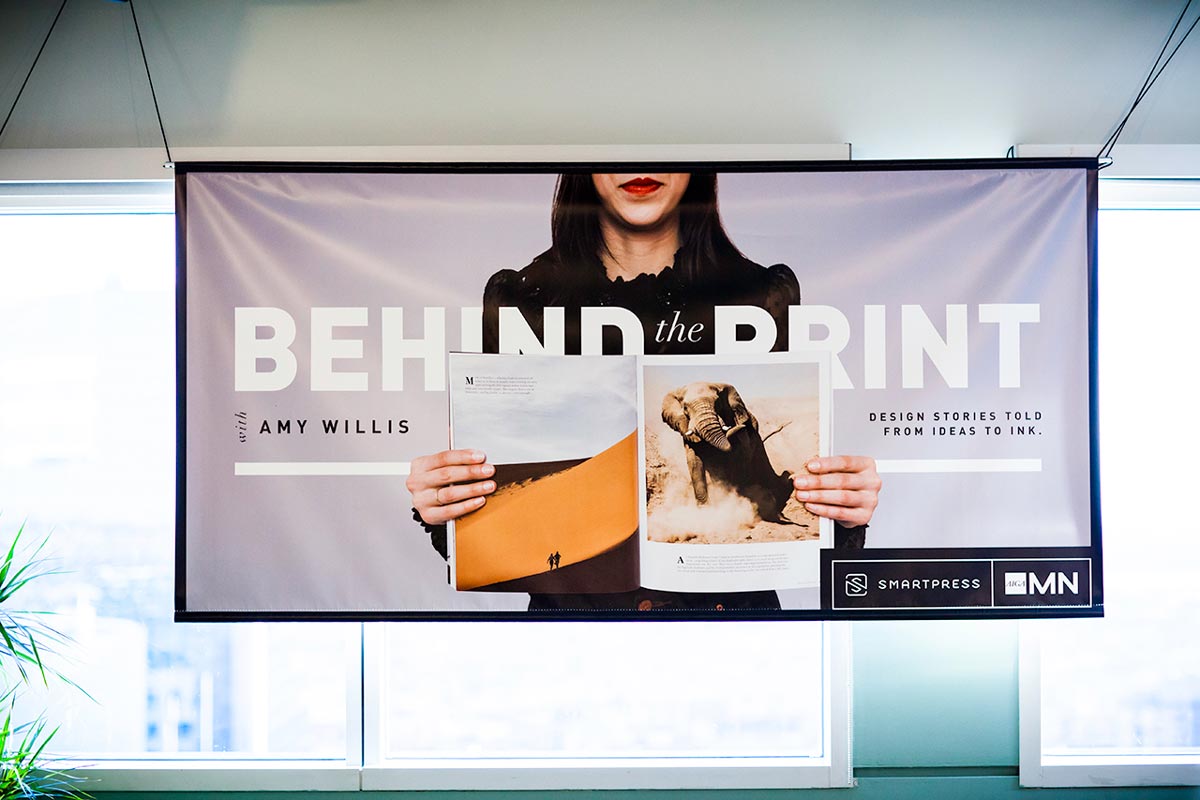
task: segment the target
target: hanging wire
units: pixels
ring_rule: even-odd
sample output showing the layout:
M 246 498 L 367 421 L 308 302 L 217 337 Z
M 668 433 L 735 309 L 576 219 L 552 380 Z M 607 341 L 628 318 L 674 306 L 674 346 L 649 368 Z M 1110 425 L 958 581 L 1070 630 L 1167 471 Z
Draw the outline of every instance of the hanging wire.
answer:
M 1177 52 L 1179 48 L 1195 28 L 1197 22 L 1200 22 L 1200 15 L 1193 22 L 1162 65 L 1157 72 L 1152 71 L 1147 77 L 1147 79 L 1138 95 L 1125 116 L 1101 149 L 1100 157 L 1106 157 L 1110 155 L 1115 144 L 1134 111 L 1165 69 L 1167 65 Z
M 1194 0 L 1187 0 L 1160 51 L 1159 55 L 1143 83 L 1130 108 L 1101 148 L 1096 157 L 1103 159 L 1108 159 L 1118 139 L 1135 110 L 1158 79 L 1200 21 L 1200 14 L 1190 25 L 1164 61 L 1163 57 Z
M 39 60 L 64 10 L 68 0 L 63 0 L 54 18 L 16 95 L 0 128 L 0 137 L 2 137 L 5 130 Z
M 155 91 L 139 25 L 137 20 L 135 4 L 134 0 L 128 0 L 137 38 L 143 61 L 162 138 L 167 159 L 163 167 L 173 168 L 174 162 L 172 158 Z

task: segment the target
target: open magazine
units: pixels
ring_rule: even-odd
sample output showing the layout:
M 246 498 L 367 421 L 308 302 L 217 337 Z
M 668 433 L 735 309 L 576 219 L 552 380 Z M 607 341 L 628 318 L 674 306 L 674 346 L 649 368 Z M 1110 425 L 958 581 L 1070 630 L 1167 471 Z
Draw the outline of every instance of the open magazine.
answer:
M 451 583 L 457 590 L 584 594 L 629 591 L 639 587 L 682 592 L 750 591 L 818 586 L 820 548 L 831 546 L 831 523 L 808 512 L 793 496 L 791 479 L 814 456 L 828 454 L 831 419 L 828 353 L 786 353 L 757 356 L 554 356 L 451 353 L 449 362 L 451 446 L 483 450 L 495 468 L 496 489 L 482 508 L 450 524 Z

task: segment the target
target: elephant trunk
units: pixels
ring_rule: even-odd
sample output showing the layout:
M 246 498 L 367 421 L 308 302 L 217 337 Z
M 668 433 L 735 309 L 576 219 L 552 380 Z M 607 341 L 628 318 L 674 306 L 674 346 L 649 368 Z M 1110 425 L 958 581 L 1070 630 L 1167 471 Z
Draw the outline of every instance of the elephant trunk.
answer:
M 721 452 L 730 452 L 731 444 L 725 432 L 724 427 L 712 404 L 708 403 L 698 408 L 692 416 L 693 422 L 692 428 L 696 435 Z

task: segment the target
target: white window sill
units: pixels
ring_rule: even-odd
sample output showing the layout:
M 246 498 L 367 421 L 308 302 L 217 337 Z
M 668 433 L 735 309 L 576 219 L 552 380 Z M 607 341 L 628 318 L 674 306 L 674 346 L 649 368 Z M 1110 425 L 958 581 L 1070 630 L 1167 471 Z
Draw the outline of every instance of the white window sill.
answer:
M 361 785 L 361 768 L 332 760 L 318 761 L 227 760 L 205 762 L 198 760 L 147 760 L 134 761 L 64 760 L 56 762 L 56 768 L 72 767 L 72 773 L 87 781 L 82 788 L 90 793 L 120 791 L 358 791 Z
M 362 789 L 367 790 L 484 790 L 722 789 L 826 788 L 853 786 L 849 773 L 837 775 L 827 759 L 803 758 L 614 758 L 610 759 L 421 759 L 389 760 L 378 766 L 363 768 Z
M 278 791 L 502 790 L 661 789 L 737 789 L 834 788 L 854 785 L 848 772 L 837 773 L 824 758 L 649 758 L 641 759 L 414 759 L 388 761 L 379 766 L 361 768 L 332 761 L 202 760 L 59 761 L 56 767 L 67 768 L 86 782 L 82 788 L 89 792 Z
M 1195 756 L 1146 756 L 1070 757 L 1044 757 L 1040 765 L 1030 770 L 1022 769 L 1021 786 L 1041 788 L 1116 786 L 1200 786 L 1200 760 Z

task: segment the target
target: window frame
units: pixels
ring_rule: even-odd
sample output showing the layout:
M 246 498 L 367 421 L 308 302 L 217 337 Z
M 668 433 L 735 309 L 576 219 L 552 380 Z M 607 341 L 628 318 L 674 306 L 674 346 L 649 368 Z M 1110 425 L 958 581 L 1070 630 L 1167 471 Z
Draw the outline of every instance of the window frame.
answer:
M 1023 620 L 1020 625 L 1019 644 L 1019 784 L 1026 788 L 1061 788 L 1175 786 L 1200 785 L 1200 752 L 1188 755 L 1158 755 L 1147 753 L 1132 755 L 1084 754 L 1065 756 L 1048 756 L 1043 753 L 1041 729 L 1041 639 L 1046 626 L 1038 620 Z
M 361 786 L 365 790 L 486 790 L 719 789 L 842 788 L 853 786 L 852 763 L 852 696 L 850 674 L 852 667 L 850 622 L 809 623 L 822 625 L 823 690 L 824 722 L 822 734 L 824 753 L 820 758 L 802 757 L 566 758 L 419 758 L 389 759 L 385 757 L 386 680 L 384 676 L 386 623 L 369 624 L 364 631 L 364 690 L 377 701 L 364 705 L 364 757 Z M 525 624 L 551 625 L 555 622 L 533 622 Z
M 87 789 L 102 791 L 300 791 L 304 790 L 355 791 L 361 787 L 362 741 L 362 636 L 360 627 L 356 647 L 350 644 L 345 650 L 346 690 L 346 757 L 279 759 L 227 753 L 167 754 L 160 757 L 150 753 L 138 756 L 119 754 L 109 756 L 49 755 L 54 769 L 66 769 L 86 782 Z M 0 181 L 0 215 L 77 215 L 174 214 L 174 180 L 121 180 L 48 182 Z
M 813 622 L 822 626 L 824 717 L 822 734 L 824 754 L 820 757 L 489 759 L 383 759 L 383 641 L 386 633 L 381 624 L 360 624 L 358 649 L 346 653 L 346 759 L 277 759 L 214 753 L 185 757 L 66 757 L 54 759 L 55 768 L 71 770 L 96 791 L 303 791 L 547 789 L 711 789 L 832 788 L 853 786 L 851 742 L 852 730 L 851 634 L 848 622 Z M 0 214 L 83 214 L 174 213 L 174 184 L 147 169 L 154 151 L 123 151 L 122 163 L 137 164 L 137 169 L 112 168 L 112 154 L 102 151 L 73 152 L 70 160 L 72 177 L 66 177 L 55 150 L 24 153 L 14 169 L 0 169 Z M 768 158 L 848 159 L 848 145 L 793 147 L 685 147 L 695 158 Z M 375 158 L 408 161 L 513 159 L 515 148 L 385 148 Z M 656 157 L 655 148 L 621 147 L 602 149 L 606 158 L 646 159 Z M 596 160 L 596 148 L 555 148 L 556 158 Z M 344 160 L 353 155 L 333 148 L 304 153 L 308 160 Z M 530 160 L 530 148 L 518 148 L 521 160 Z M 221 151 L 224 160 L 248 155 Z M 11 158 L 0 158 L 0 167 L 13 167 Z
M 383 759 L 385 694 L 384 657 L 385 623 L 361 624 L 359 657 L 347 659 L 347 756 L 344 762 L 334 759 L 289 760 L 207 755 L 190 758 L 67 758 L 57 763 L 87 781 L 87 788 L 99 791 L 303 791 L 648 790 L 847 788 L 855 785 L 852 769 L 851 623 L 821 622 L 822 630 L 823 678 L 826 710 L 823 729 L 824 755 L 819 758 L 772 757 L 495 759 L 472 758 Z
M 1042 638 L 1048 627 L 1044 620 L 1022 620 L 1019 629 L 1019 783 L 1024 788 L 1056 788 L 1178 786 L 1200 785 L 1200 750 L 1190 754 L 1157 754 L 1150 752 L 1131 754 L 1112 754 L 1099 750 L 1070 755 L 1047 755 L 1043 752 L 1042 731 L 1042 691 L 1041 668 Z M 1102 177 L 1100 184 L 1100 210 L 1170 211 L 1200 209 L 1200 178 L 1199 174 L 1185 177 Z

